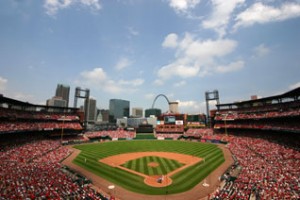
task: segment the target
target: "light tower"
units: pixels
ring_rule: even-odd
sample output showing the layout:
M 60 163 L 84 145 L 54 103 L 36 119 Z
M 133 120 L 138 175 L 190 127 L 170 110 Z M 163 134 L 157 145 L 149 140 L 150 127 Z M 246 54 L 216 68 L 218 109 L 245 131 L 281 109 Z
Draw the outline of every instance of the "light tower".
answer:
M 78 98 L 82 98 L 85 99 L 86 105 L 84 108 L 84 124 L 85 128 L 87 126 L 88 116 L 89 100 L 90 90 L 88 89 L 81 89 L 80 87 L 76 87 L 75 89 L 74 102 L 74 107 L 77 108 L 77 104 Z M 83 92 L 85 94 L 80 94 Z
M 207 109 L 207 123 L 210 128 L 211 122 L 209 110 L 209 101 L 214 100 L 218 101 L 217 102 L 217 105 L 220 104 L 219 99 L 219 95 L 218 90 L 213 90 L 215 91 L 209 92 L 210 91 L 205 92 L 206 105 Z

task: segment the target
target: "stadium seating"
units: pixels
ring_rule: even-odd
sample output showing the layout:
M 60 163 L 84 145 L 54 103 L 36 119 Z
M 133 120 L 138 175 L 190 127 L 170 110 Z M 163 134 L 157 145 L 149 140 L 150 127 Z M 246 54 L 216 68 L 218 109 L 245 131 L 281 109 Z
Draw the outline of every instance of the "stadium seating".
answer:
M 65 147 L 61 146 L 59 141 L 51 140 L 46 140 L 41 140 L 29 141 L 22 145 L 17 145 L 1 146 L 0 153 L 0 178 L 1 176 L 0 189 L 1 199 L 106 199 L 104 196 L 98 193 L 87 184 L 81 185 L 73 181 L 72 178 L 62 171 L 62 166 L 59 162 L 70 154 L 71 150 Z
M 0 127 L 0 133 L 19 132 L 38 131 L 42 131 L 46 130 L 47 131 L 51 130 L 66 129 L 72 130 L 79 131 L 83 129 L 80 123 L 79 118 L 75 113 L 62 113 L 40 112 L 23 110 L 11 109 L 0 107 L 0 120 L 1 118 Z
M 246 136 L 236 136 L 232 137 L 230 142 L 229 147 L 236 159 L 241 169 L 235 181 L 227 181 L 223 188 L 216 191 L 216 192 L 212 197 L 212 199 L 290 199 L 300 199 L 300 168 L 299 170 L 300 162 L 300 145 L 298 140 L 292 145 L 288 145 L 290 142 L 282 141 L 282 137 L 276 139 L 271 136 L 266 137 L 264 134 L 258 135 L 255 133 L 251 133 L 252 137 Z
M 135 132 L 133 131 L 128 131 L 120 129 L 118 130 L 100 131 L 90 131 L 85 133 L 85 136 L 91 139 L 96 138 L 106 137 L 107 136 L 111 138 L 124 138 L 133 139 L 135 136 Z

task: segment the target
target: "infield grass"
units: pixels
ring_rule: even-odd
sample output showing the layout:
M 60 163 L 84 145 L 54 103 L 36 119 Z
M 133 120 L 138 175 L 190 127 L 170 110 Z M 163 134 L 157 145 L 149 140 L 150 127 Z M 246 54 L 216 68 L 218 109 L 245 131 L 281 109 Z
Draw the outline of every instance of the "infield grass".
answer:
M 129 161 L 122 165 L 122 166 L 135 171 L 148 175 L 164 175 L 175 170 L 176 169 L 184 165 L 184 164 L 177 162 L 176 160 L 170 159 L 154 156 L 146 156 L 144 157 L 132 160 Z M 151 167 L 150 168 L 149 163 L 153 163 L 153 162 L 158 164 L 158 166 L 156 167 Z
M 99 176 L 111 182 L 129 190 L 140 193 L 154 195 L 172 194 L 186 191 L 192 188 L 201 181 L 215 169 L 225 161 L 222 150 L 217 145 L 206 143 L 201 143 L 182 141 L 166 141 L 143 140 L 139 141 L 118 141 L 102 143 L 87 144 L 74 146 L 74 147 L 82 151 L 73 161 L 74 163 Z M 144 184 L 144 178 L 121 169 L 112 167 L 103 163 L 100 163 L 99 160 L 109 156 L 126 153 L 137 152 L 172 152 L 190 155 L 206 159 L 192 166 L 182 170 L 170 177 L 173 181 L 172 184 L 164 188 L 157 188 Z M 155 158 L 139 158 L 135 161 L 125 163 L 127 168 L 133 168 L 144 173 L 146 163 L 147 163 Z M 159 162 L 170 162 L 170 159 L 165 159 L 160 157 L 156 159 L 161 161 Z M 153 172 L 148 173 L 159 174 L 158 169 L 153 168 Z M 180 168 L 181 163 L 175 162 L 174 166 L 178 164 Z M 166 173 L 164 171 L 160 173 Z

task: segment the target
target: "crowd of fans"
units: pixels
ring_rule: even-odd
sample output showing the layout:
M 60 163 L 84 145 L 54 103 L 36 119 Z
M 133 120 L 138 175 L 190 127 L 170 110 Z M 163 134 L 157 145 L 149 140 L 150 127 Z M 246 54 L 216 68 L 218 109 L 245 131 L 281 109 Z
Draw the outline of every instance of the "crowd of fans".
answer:
M 195 137 L 199 137 L 213 135 L 213 129 L 205 128 L 191 128 L 187 130 L 184 134 L 185 136 L 190 137 L 188 136 Z
M 56 121 L 58 122 L 44 121 L 30 121 L 24 122 L 16 121 L 12 121 L 6 122 L 8 121 L 3 121 L 1 122 L 0 123 L 0 132 L 11 132 L 30 131 L 35 131 L 48 130 L 61 129 L 65 129 L 82 130 L 82 127 L 80 123 L 78 122 L 64 122 Z
M 35 140 L 22 145 L 17 145 L 1 146 L 0 153 L 0 199 L 70 199 L 107 199 L 93 189 L 87 184 L 77 184 L 72 178 L 62 171 L 62 166 L 59 162 L 71 153 L 71 150 L 60 145 L 59 141 L 49 140 Z
M 291 122 L 279 121 L 267 121 L 269 122 L 263 121 L 231 121 L 233 122 L 221 123 L 217 123 L 213 126 L 217 129 L 221 128 L 226 129 L 224 128 L 230 129 L 228 128 L 241 129 L 251 129 L 270 130 L 274 130 L 293 131 L 300 131 L 300 125 L 298 122 L 298 121 Z
M 22 110 L 12 109 L 0 107 L 0 118 L 13 119 L 27 119 L 46 120 L 59 120 L 74 121 L 79 120 L 79 118 L 77 114 L 71 113 L 53 113 L 41 111 L 32 111 Z
M 247 119 L 260 119 L 273 118 L 284 117 L 299 116 L 300 114 L 300 108 L 296 109 L 282 111 L 282 110 L 275 111 L 257 112 L 240 112 L 236 111 L 224 112 L 220 112 L 220 113 L 216 115 L 215 120 L 228 120 Z
M 95 131 L 87 132 L 86 131 L 85 136 L 91 139 L 104 137 L 108 137 L 107 136 L 113 139 L 114 138 L 122 138 L 133 139 L 135 136 L 135 132 L 133 131 L 129 131 L 121 129 L 117 129 L 119 130 L 102 131 Z
M 83 129 L 80 123 L 79 116 L 75 113 L 60 113 L 41 111 L 36 111 L 26 110 L 12 109 L 0 107 L 0 120 L 1 118 L 0 127 L 0 133 L 11 132 L 19 132 L 26 131 L 24 132 L 33 131 L 53 130 L 62 129 L 68 129 L 73 130 L 71 129 L 78 131 Z
M 223 189 L 218 189 L 211 199 L 300 199 L 300 145 L 299 141 L 294 141 L 291 145 L 292 138 L 286 139 L 282 136 L 277 140 L 272 136 L 268 136 L 266 139 L 264 136 L 252 134 L 252 137 L 246 136 L 237 136 L 231 137 L 229 147 L 240 168 L 239 174 L 233 182 L 232 179 L 228 179 Z M 288 142 L 282 140 L 289 140 Z

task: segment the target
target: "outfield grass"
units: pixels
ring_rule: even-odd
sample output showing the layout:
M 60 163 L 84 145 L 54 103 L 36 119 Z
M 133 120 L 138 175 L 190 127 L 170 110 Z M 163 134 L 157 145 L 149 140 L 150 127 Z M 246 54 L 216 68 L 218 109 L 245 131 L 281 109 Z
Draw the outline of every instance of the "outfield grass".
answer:
M 191 189 L 221 164 L 225 161 L 222 150 L 213 144 L 178 141 L 151 141 L 144 140 L 140 141 L 118 141 L 102 143 L 79 145 L 74 147 L 82 151 L 73 161 L 76 164 L 95 174 L 131 191 L 145 194 L 158 195 L 165 194 L 167 189 L 169 194 L 179 193 Z M 152 151 L 172 152 L 196 156 L 201 158 L 205 158 L 205 162 L 202 161 L 175 174 L 171 177 L 173 181 L 171 185 L 167 186 L 167 188 L 155 188 L 144 184 L 144 178 L 118 168 L 111 167 L 108 165 L 99 162 L 99 160 L 109 156 L 126 153 L 135 152 L 154 152 Z M 139 165 L 141 165 L 145 165 L 142 159 Z M 138 167 L 138 169 L 142 169 L 142 166 Z M 136 167 L 139 164 L 135 163 Z

